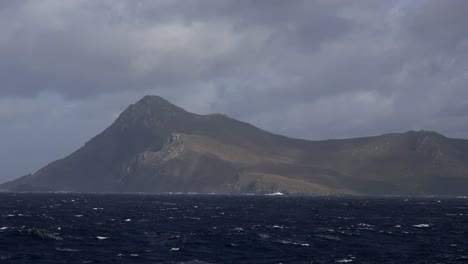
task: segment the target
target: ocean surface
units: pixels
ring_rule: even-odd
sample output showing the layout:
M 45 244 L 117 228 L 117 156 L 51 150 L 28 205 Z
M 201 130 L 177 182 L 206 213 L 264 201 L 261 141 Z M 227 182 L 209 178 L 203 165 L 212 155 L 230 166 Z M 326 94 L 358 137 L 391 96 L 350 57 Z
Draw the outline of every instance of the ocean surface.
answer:
M 468 263 L 468 198 L 415 198 L 403 197 L 383 198 L 361 197 L 305 197 L 257 196 L 181 195 L 136 195 L 60 194 L 14 194 L 0 193 L 0 263 L 231 263 Z

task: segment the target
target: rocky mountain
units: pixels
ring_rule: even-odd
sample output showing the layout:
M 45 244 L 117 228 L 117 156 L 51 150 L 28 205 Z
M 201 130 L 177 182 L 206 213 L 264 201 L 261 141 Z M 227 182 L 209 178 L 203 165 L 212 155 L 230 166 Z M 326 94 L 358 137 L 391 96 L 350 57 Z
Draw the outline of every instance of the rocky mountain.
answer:
M 65 191 L 88 192 L 139 192 L 264 193 L 281 192 L 293 194 L 366 194 L 377 195 L 408 194 L 417 195 L 446 194 L 451 195 L 468 194 L 468 140 L 448 138 L 435 132 L 424 131 L 340 140 L 311 141 L 291 138 L 273 134 L 246 123 L 219 114 L 201 115 L 190 113 L 157 96 L 147 96 L 127 108 L 111 126 L 69 156 L 51 163 L 35 173 L 1 185 L 0 189 L 6 191 Z

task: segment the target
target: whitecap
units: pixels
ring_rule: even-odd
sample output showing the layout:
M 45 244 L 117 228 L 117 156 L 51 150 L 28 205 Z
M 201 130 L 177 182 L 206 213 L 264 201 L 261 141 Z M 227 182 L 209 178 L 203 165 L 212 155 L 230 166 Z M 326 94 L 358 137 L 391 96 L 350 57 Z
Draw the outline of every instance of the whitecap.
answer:
M 133 220 L 129 219 L 126 219 L 125 222 L 131 222 Z
M 129 255 L 132 257 L 138 257 L 139 255 L 140 254 L 133 253 Z
M 428 224 L 416 224 L 418 225 L 413 225 L 413 227 L 422 228 L 426 228 L 431 226 Z
M 9 228 L 7 227 L 1 227 L 0 230 L 7 230 Z
M 97 239 L 100 240 L 106 240 L 110 238 L 108 237 L 100 236 L 96 236 Z
M 339 263 L 350 263 L 354 261 L 351 259 L 340 259 L 342 260 L 337 260 L 334 262 Z
M 192 217 L 184 216 L 185 219 L 197 220 L 201 220 L 201 218 L 197 217 Z
M 311 245 L 307 243 L 305 243 L 292 241 L 286 240 L 279 240 L 274 242 L 279 242 L 283 244 L 286 244 L 298 246 L 302 246 L 307 247 Z
M 276 192 L 267 194 L 265 195 L 272 196 L 284 196 L 284 194 L 280 192 Z
M 178 251 L 181 249 L 179 248 L 171 248 L 170 251 Z
M 359 223 L 357 226 L 358 229 L 365 230 L 373 230 L 373 226 L 369 224 L 363 223 Z

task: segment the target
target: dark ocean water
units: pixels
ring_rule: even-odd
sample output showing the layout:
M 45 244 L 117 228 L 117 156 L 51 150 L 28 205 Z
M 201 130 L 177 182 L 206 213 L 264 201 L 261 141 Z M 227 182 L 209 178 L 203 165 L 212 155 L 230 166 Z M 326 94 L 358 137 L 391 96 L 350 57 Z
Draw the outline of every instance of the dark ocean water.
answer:
M 333 263 L 468 263 L 468 198 L 428 198 L 296 197 L 185 195 L 95 195 L 73 194 L 0 194 L 0 263 Z

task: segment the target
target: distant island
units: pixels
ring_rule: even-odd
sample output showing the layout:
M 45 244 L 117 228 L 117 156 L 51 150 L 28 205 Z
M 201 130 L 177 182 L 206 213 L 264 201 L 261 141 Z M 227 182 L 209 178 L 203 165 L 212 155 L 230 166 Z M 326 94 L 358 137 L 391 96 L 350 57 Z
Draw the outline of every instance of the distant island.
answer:
M 135 192 L 164 193 L 168 192 L 238 194 L 244 193 L 267 194 L 278 193 L 308 195 L 350 194 L 363 195 L 468 195 L 468 140 L 448 138 L 435 132 L 427 131 L 414 131 L 351 139 L 312 141 L 290 138 L 265 131 L 250 124 L 233 119 L 221 114 L 201 115 L 190 113 L 158 96 L 147 96 L 127 108 L 112 125 L 69 156 L 53 162 L 34 173 L 0 185 L 1 191 L 24 192 L 32 191 L 39 192 L 67 191 L 74 192 Z

